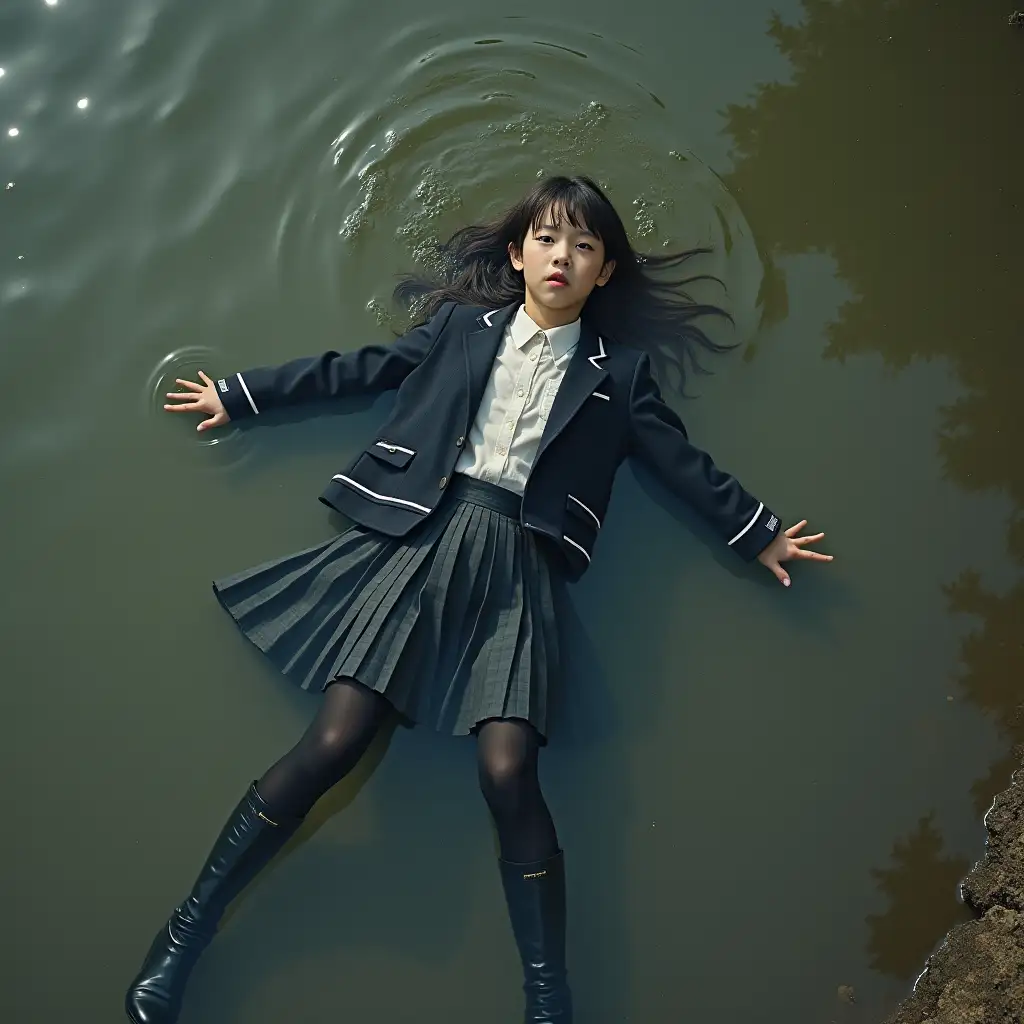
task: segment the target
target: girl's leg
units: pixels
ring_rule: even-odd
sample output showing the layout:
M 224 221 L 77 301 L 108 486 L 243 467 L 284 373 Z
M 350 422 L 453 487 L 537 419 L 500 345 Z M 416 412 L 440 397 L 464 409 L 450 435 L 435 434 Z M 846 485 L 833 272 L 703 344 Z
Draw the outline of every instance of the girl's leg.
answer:
M 486 722 L 478 732 L 478 764 L 481 787 L 499 833 L 501 875 L 512 926 L 523 965 L 526 997 L 526 1024 L 553 1022 L 572 1024 L 572 1001 L 566 978 L 565 955 L 566 908 L 564 864 L 552 819 L 541 790 L 538 775 L 539 737 L 533 727 L 523 720 L 495 720 Z
M 509 862 L 526 863 L 544 860 L 557 854 L 559 849 L 554 824 L 541 790 L 538 773 L 539 735 L 524 719 L 489 720 L 478 730 L 478 770 L 481 789 L 492 815 L 498 834 L 502 859 Z
M 287 842 L 317 798 L 354 767 L 391 711 L 384 697 L 354 682 L 340 681 L 328 687 L 318 714 L 297 745 L 252 786 L 225 825 L 186 900 L 174 912 L 154 940 L 142 967 L 126 994 L 125 1011 L 134 1024 L 170 1024 L 178 1018 L 187 977 L 198 958 L 212 938 L 221 917 L 228 905 Z
M 382 695 L 353 681 L 341 680 L 328 686 L 318 713 L 298 743 L 270 768 L 256 783 L 256 789 L 264 801 L 281 816 L 287 818 L 304 817 L 319 798 L 351 771 L 361 758 L 391 711 L 391 705 Z

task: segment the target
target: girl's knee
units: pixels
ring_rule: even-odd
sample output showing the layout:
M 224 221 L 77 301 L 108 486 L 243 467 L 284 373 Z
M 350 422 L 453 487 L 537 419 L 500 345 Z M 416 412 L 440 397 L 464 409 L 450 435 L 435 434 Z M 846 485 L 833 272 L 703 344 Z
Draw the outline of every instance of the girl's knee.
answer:
M 339 778 L 352 769 L 362 756 L 372 740 L 372 731 L 354 731 L 345 725 L 325 724 L 308 737 L 304 744 L 303 759 L 314 770 L 329 776 Z
M 478 750 L 478 765 L 480 785 L 486 799 L 491 805 L 515 803 L 525 794 L 537 787 L 537 746 L 532 729 L 527 723 L 515 721 L 487 722 L 480 731 Z
M 310 745 L 315 748 L 317 759 L 326 762 L 330 762 L 343 759 L 349 755 L 352 744 L 352 738 L 349 731 L 343 728 L 329 726 L 317 731 L 314 742 Z
M 484 798 L 496 813 L 503 809 L 517 807 L 537 790 L 539 785 L 534 761 L 530 756 L 501 750 L 479 760 L 479 782 Z
M 502 752 L 493 756 L 481 758 L 479 764 L 479 776 L 481 785 L 485 792 L 491 791 L 500 792 L 517 790 L 530 781 L 530 768 L 526 758 L 505 752 Z

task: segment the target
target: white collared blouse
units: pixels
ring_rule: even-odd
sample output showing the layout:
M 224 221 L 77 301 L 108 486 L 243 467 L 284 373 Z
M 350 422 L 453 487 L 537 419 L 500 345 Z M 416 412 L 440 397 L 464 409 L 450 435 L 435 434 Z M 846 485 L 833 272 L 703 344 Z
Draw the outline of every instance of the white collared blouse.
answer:
M 506 329 L 464 449 L 454 471 L 522 493 L 534 461 L 553 402 L 580 337 L 580 321 L 543 331 L 532 319 L 522 305 Z

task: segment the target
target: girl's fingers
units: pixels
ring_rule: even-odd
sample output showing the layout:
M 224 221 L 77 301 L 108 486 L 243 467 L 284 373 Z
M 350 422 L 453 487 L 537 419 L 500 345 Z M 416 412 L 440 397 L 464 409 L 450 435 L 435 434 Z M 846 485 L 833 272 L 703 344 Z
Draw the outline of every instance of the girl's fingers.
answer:
M 191 403 L 166 404 L 162 407 L 167 411 L 176 412 L 195 412 L 206 413 L 206 410 L 196 401 Z
M 818 552 L 803 550 L 799 550 L 795 557 L 812 560 L 825 561 L 832 561 L 834 556 Z
M 803 520 L 785 531 L 785 536 L 792 538 L 802 530 L 807 524 L 807 520 Z
M 767 563 L 767 567 L 784 586 L 790 586 L 790 578 L 786 572 L 778 561 Z
M 196 392 L 200 392 L 204 390 L 203 386 L 191 381 L 180 379 L 176 379 L 176 383 L 180 386 L 188 388 Z
M 166 393 L 166 398 L 180 402 L 184 401 L 195 402 L 201 399 L 201 395 L 191 392 L 172 392 L 170 393 Z
M 197 372 L 207 386 L 213 386 L 213 382 L 201 369 Z
M 203 421 L 197 426 L 197 430 L 201 432 L 205 430 L 219 426 L 226 422 L 226 417 L 219 413 L 218 413 L 211 416 L 207 419 Z
M 809 535 L 804 537 L 797 537 L 791 538 L 793 543 L 800 546 L 818 542 L 824 539 L 825 535 L 824 532 L 813 535 Z

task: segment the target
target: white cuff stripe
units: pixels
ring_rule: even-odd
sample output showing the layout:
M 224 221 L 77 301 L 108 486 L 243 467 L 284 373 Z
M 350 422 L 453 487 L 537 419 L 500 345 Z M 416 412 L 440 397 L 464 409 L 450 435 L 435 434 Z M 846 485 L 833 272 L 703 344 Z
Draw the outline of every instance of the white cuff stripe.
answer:
M 728 542 L 730 547 L 734 544 L 748 532 L 757 521 L 764 508 L 764 504 L 759 502 L 758 508 L 751 520 L 748 523 L 741 531 Z
M 427 514 L 433 511 L 432 509 L 411 501 L 377 493 L 342 474 L 337 474 L 332 479 L 343 482 L 352 487 L 380 501 L 392 504 L 407 506 Z
M 591 516 L 597 525 L 598 529 L 601 529 L 602 524 L 599 518 L 581 501 L 572 494 L 567 494 L 568 498 L 572 500 Z
M 254 413 L 258 415 L 259 411 L 250 393 L 248 388 L 243 379 L 241 373 L 237 373 L 236 375 Z
M 567 542 L 582 553 L 589 564 L 591 561 L 591 557 L 583 547 L 566 535 L 563 535 L 563 540 Z

